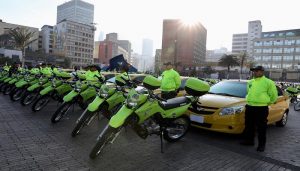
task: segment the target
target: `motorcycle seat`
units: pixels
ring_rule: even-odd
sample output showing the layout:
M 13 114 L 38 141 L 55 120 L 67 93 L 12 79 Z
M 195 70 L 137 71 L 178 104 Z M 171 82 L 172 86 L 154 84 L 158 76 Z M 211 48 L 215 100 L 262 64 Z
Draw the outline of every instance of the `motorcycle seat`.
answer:
M 166 110 L 179 107 L 187 104 L 190 103 L 190 99 L 186 97 L 174 97 L 176 98 L 168 99 L 170 100 L 160 102 L 159 105 L 165 110 Z

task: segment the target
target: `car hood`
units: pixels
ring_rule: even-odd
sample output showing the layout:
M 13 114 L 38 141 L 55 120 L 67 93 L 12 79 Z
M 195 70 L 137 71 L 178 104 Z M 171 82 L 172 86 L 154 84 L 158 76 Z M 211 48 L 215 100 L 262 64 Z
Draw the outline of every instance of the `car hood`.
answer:
M 241 104 L 244 105 L 246 102 L 245 98 L 233 97 L 220 95 L 210 94 L 206 94 L 199 98 L 199 102 L 201 103 L 201 106 L 212 107 L 217 108 L 233 106 Z

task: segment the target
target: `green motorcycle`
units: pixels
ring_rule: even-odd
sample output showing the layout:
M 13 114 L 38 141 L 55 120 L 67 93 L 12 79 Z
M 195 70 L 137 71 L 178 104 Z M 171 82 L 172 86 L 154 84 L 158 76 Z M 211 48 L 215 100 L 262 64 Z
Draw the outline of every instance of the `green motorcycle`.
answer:
M 21 101 L 20 101 L 23 106 L 26 106 L 30 104 L 36 100 L 38 98 L 39 94 L 39 93 L 42 89 L 47 87 L 51 85 L 51 78 L 50 78 L 46 76 L 39 76 L 41 77 L 37 79 L 39 81 L 32 85 L 27 88 L 25 93 L 24 94 L 21 98 Z
M 38 80 L 37 80 L 35 75 L 33 74 L 31 74 L 27 72 L 23 79 L 22 79 L 19 81 L 15 83 L 15 88 L 11 91 L 9 95 L 10 95 L 10 99 L 13 101 L 15 101 L 20 100 L 22 96 L 23 96 L 26 91 L 26 90 L 29 86 L 34 84 L 38 82 Z
M 6 95 L 10 94 L 10 93 L 15 87 L 15 83 L 19 81 L 24 77 L 24 73 L 19 72 L 15 74 L 13 74 L 13 76 L 8 79 L 5 80 L 5 84 L 6 85 L 2 86 L 2 91 L 4 95 Z
M 77 102 L 81 108 L 84 109 L 88 106 L 87 105 L 94 99 L 92 98 L 96 96 L 96 91 L 95 87 L 100 87 L 100 85 L 97 86 L 97 83 L 93 84 L 94 81 L 82 81 L 85 80 L 84 76 L 78 76 L 79 80 L 73 85 L 73 90 L 66 95 L 63 99 L 63 102 L 58 108 L 53 115 L 52 114 L 51 121 L 52 123 L 56 123 L 60 121 L 67 113 L 71 107 L 71 106 L 76 104 Z
M 36 112 L 41 110 L 48 104 L 51 99 L 51 98 L 58 101 L 61 101 L 62 97 L 72 90 L 72 89 L 71 85 L 66 82 L 66 80 L 71 78 L 71 74 L 67 73 L 64 72 L 54 76 L 51 80 L 51 85 L 45 88 L 39 92 L 39 97 L 35 101 L 32 106 L 32 111 Z
M 161 142 L 161 150 L 163 153 L 163 139 L 164 139 L 170 142 L 175 142 L 181 139 L 185 135 L 188 130 L 190 123 L 189 117 L 185 113 L 191 105 L 198 102 L 199 97 L 203 95 L 209 91 L 209 84 L 196 78 L 190 78 L 186 81 L 185 90 L 190 96 L 177 97 L 166 101 L 153 93 L 154 90 L 160 87 L 160 81 L 156 78 L 152 76 L 146 76 L 143 82 L 143 86 L 148 90 L 148 94 L 142 94 L 145 92 L 139 92 L 135 89 L 131 89 L 123 106 L 110 120 L 108 124 L 100 134 L 95 145 L 89 155 L 92 159 L 99 155 L 106 145 L 112 144 L 119 134 L 123 127 L 129 125 L 141 138 L 145 139 L 149 135 L 155 134 L 160 136 Z
M 117 80 L 115 84 L 106 83 L 108 84 L 103 84 L 100 89 L 97 89 L 97 94 L 95 99 L 88 106 L 84 111 L 81 116 L 77 119 L 76 124 L 71 134 L 73 138 L 74 137 L 78 134 L 85 125 L 88 126 L 91 122 L 98 114 L 102 114 L 105 118 L 110 119 L 112 115 L 116 113 L 119 110 L 126 98 L 126 88 L 136 87 L 135 83 L 132 82 L 129 87 L 119 82 Z

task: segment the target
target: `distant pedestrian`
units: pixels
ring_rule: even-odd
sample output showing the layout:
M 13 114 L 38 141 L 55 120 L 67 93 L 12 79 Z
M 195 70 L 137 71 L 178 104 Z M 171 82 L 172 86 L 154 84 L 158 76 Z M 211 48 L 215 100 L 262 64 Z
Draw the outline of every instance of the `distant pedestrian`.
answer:
M 168 62 L 164 64 L 166 66 L 166 70 L 162 73 L 162 77 L 161 88 L 162 92 L 161 97 L 164 99 L 169 99 L 173 98 L 177 96 L 177 93 L 181 84 L 181 81 L 179 73 L 173 69 L 173 66 L 171 62 Z
M 258 142 L 257 151 L 262 152 L 265 150 L 266 139 L 267 119 L 269 112 L 268 106 L 276 102 L 278 96 L 276 87 L 274 82 L 264 76 L 264 68 L 261 66 L 257 66 L 257 67 L 249 69 L 253 72 L 254 78 L 249 81 L 247 85 L 247 93 L 246 100 L 247 102 L 245 114 L 245 120 L 244 141 L 240 143 L 243 145 L 254 146 L 255 130 L 257 127 L 258 137 Z

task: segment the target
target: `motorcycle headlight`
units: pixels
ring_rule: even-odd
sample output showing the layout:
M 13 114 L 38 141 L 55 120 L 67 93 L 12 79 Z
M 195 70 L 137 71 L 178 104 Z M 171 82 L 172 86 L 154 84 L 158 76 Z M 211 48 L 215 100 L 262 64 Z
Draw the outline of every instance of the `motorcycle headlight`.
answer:
M 232 106 L 234 107 L 230 107 L 222 108 L 222 109 L 219 114 L 220 115 L 224 116 L 225 115 L 233 115 L 242 113 L 245 107 L 246 106 Z
M 139 95 L 137 94 L 133 94 L 133 95 L 128 97 L 126 102 L 128 106 L 128 107 L 133 108 L 137 106 L 139 101 Z
M 104 98 L 108 97 L 109 93 L 109 88 L 107 86 L 103 85 L 102 87 L 101 85 L 100 92 L 100 96 Z

